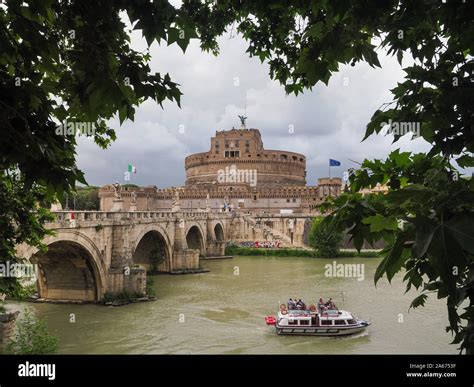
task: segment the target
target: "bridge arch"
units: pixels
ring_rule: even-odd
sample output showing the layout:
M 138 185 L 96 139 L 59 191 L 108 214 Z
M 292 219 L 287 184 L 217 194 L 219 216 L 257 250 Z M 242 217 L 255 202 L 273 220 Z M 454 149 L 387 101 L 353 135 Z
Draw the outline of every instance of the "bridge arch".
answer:
M 219 222 L 214 225 L 214 236 L 216 241 L 219 242 L 224 242 L 225 240 L 225 235 L 223 225 Z
M 200 252 L 200 256 L 205 256 L 206 249 L 205 248 L 205 233 L 204 233 L 201 225 L 197 223 L 193 222 L 188 226 L 186 233 L 186 241 L 188 249 L 198 249 Z
M 60 230 L 56 235 L 46 237 L 43 242 L 48 246 L 48 252 L 42 252 L 34 247 L 28 247 L 22 257 L 37 265 L 37 282 L 39 298 L 53 299 L 92 301 L 98 301 L 102 299 L 106 290 L 106 281 L 107 275 L 101 252 L 92 240 L 78 230 Z
M 143 229 L 138 236 L 132 250 L 132 259 L 134 263 L 145 266 L 148 270 L 165 271 L 169 271 L 171 266 L 172 250 L 172 246 L 168 234 L 164 228 L 156 224 L 152 224 Z

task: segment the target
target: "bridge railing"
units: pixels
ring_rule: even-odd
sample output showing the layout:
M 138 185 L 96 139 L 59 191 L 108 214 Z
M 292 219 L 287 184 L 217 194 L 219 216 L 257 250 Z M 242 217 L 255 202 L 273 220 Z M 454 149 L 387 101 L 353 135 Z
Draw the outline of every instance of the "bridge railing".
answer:
M 87 221 L 101 221 L 114 220 L 118 221 L 123 220 L 133 220 L 172 219 L 204 219 L 208 217 L 210 213 L 194 211 L 179 212 L 161 211 L 117 211 L 113 212 L 109 211 L 66 211 L 52 211 L 55 218 L 52 223 L 74 220 L 78 222 Z

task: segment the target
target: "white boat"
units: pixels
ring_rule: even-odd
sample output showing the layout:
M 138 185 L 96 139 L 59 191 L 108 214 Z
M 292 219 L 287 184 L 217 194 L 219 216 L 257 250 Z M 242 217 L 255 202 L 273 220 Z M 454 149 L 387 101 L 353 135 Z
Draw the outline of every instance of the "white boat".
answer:
M 278 335 L 300 335 L 323 336 L 340 336 L 353 334 L 361 332 L 371 325 L 370 321 L 363 320 L 355 317 L 348 311 L 336 309 L 325 309 L 311 305 L 309 310 L 289 309 L 282 303 L 276 319 L 273 315 L 265 318 L 267 325 L 274 325 Z

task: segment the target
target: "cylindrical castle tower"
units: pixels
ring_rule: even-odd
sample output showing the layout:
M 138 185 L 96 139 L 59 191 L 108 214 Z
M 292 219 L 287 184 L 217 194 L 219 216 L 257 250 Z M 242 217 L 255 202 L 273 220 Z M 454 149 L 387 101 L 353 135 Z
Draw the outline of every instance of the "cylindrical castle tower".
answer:
M 275 150 L 268 150 L 264 149 L 259 129 L 233 129 L 226 131 L 217 131 L 215 137 L 211 137 L 211 149 L 207 152 L 199 153 L 188 156 L 185 160 L 186 180 L 186 186 L 208 187 L 218 185 L 272 187 L 278 187 L 291 185 L 300 186 L 306 186 L 306 159 L 304 155 L 292 152 Z

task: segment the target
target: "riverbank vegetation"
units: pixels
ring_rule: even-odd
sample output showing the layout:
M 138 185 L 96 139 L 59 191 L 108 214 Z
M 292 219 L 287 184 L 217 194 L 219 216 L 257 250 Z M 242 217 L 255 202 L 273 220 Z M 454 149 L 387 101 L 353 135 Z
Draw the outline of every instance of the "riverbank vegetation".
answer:
M 118 304 L 135 302 L 139 299 L 146 297 L 146 295 L 142 293 L 138 292 L 132 292 L 125 290 L 117 293 L 110 292 L 106 292 L 102 300 L 103 304 L 117 303 Z
M 257 256 L 266 256 L 289 257 L 299 257 L 322 258 L 329 258 L 326 256 L 322 256 L 315 250 L 309 250 L 294 248 L 279 248 L 277 249 L 263 248 L 241 247 L 233 245 L 235 246 L 226 246 L 225 255 Z M 375 250 L 363 250 L 359 252 L 355 250 L 339 250 L 337 258 L 341 258 L 362 257 L 367 258 L 379 256 L 379 251 Z
M 147 275 L 146 280 L 146 295 L 149 296 L 154 297 L 156 294 L 154 286 L 154 279 L 151 275 Z
M 42 355 L 53 354 L 57 351 L 58 345 L 58 338 L 50 333 L 49 332 L 46 320 L 36 317 L 30 312 L 28 308 L 25 308 L 20 318 L 16 324 L 16 332 L 14 337 L 6 347 L 6 352 L 10 354 L 23 355 Z
M 117 293 L 109 292 L 105 293 L 101 303 L 105 305 L 111 305 L 116 306 L 123 305 L 140 301 L 154 300 L 155 298 L 154 280 L 152 275 L 147 275 L 146 280 L 146 294 L 139 292 L 133 292 L 125 290 Z
M 336 228 L 331 226 L 331 224 L 323 223 L 323 217 L 315 217 L 312 221 L 311 228 L 309 234 L 309 241 L 310 245 L 316 252 L 318 256 L 328 258 L 336 257 L 340 256 L 340 247 L 344 238 L 344 234 Z

